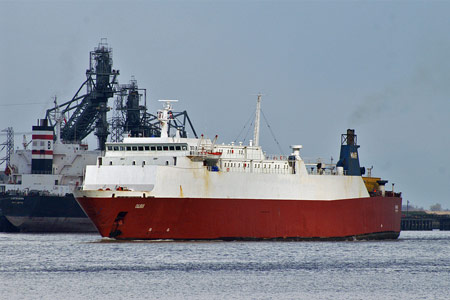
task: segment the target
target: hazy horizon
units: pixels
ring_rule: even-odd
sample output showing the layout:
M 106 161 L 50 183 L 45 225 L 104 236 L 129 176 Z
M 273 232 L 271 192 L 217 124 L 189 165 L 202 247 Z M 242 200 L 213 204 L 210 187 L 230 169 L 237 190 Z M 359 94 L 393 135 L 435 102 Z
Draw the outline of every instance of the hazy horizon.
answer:
M 185 1 L 34 1 L 0 1 L 0 85 L 2 92 L 0 103 L 0 131 L 12 125 L 16 133 L 30 132 L 37 119 L 45 117 L 45 111 L 53 106 L 53 97 L 57 96 L 60 103 L 71 99 L 84 80 L 90 53 L 104 37 L 113 49 L 114 68 L 120 70 L 119 82 L 124 85 L 135 75 L 139 87 L 147 89 L 148 110 L 154 112 L 161 107 L 157 99 L 179 99 L 174 110 L 187 110 L 198 134 L 203 133 L 212 139 L 218 133 L 220 144 L 234 141 L 255 109 L 257 92 L 263 94 L 262 109 L 284 153 L 290 153 L 289 145 L 303 144 L 302 157 L 338 161 L 341 136 L 349 128 L 354 128 L 358 137 L 360 161 L 366 168 L 374 166 L 372 174 L 395 183 L 395 190 L 403 192 L 403 201 L 427 209 L 436 202 L 449 209 L 450 175 L 446 153 L 450 146 L 449 122 L 450 102 L 450 38 L 448 34 L 450 2 L 430 1 L 297 1 Z M 262 117 L 260 143 L 268 153 L 280 153 Z M 16 146 L 21 147 L 22 135 L 16 134 Z M 96 140 L 92 137 L 88 139 L 91 149 L 96 147 Z

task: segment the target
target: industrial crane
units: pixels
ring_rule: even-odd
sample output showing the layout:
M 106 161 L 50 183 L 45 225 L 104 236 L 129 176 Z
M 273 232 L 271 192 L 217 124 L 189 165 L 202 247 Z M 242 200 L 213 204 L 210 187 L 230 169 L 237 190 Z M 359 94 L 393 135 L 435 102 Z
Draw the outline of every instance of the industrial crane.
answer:
M 113 97 L 117 78 L 119 71 L 112 69 L 112 49 L 108 47 L 105 39 L 102 39 L 98 47 L 90 52 L 90 59 L 89 68 L 86 72 L 86 79 L 76 93 L 72 99 L 56 107 L 47 110 L 46 114 L 46 118 L 51 126 L 54 126 L 51 116 L 57 108 L 64 116 L 68 115 L 69 117 L 64 123 L 61 132 L 61 139 L 65 141 L 78 142 L 84 139 L 94 130 L 98 140 L 98 148 L 105 151 L 105 143 L 109 134 L 107 117 L 108 107 L 108 99 Z M 81 91 L 86 85 L 86 93 L 82 95 Z
M 108 105 L 108 100 L 116 95 L 114 116 L 111 122 L 113 141 L 120 141 L 125 133 L 131 136 L 141 136 L 145 137 L 160 136 L 160 125 L 156 116 L 147 112 L 146 101 L 146 89 L 139 89 L 136 81 L 133 77 L 129 84 L 119 85 L 117 79 L 120 71 L 112 69 L 112 49 L 107 46 L 106 39 L 102 39 L 98 46 L 90 54 L 89 68 L 86 72 L 86 79 L 77 91 L 71 100 L 47 110 L 46 118 L 51 126 L 55 126 L 52 116 L 57 109 L 65 116 L 61 131 L 61 140 L 68 142 L 79 142 L 88 136 L 94 130 L 98 140 L 98 148 L 103 151 L 109 134 L 109 123 L 107 119 Z M 172 113 L 172 118 L 169 123 L 169 136 L 171 129 L 178 130 L 181 137 L 187 137 L 186 127 L 188 123 L 192 133 L 198 137 L 186 111 Z M 144 105 L 139 104 L 144 95 Z M 80 92 L 86 86 L 86 93 Z

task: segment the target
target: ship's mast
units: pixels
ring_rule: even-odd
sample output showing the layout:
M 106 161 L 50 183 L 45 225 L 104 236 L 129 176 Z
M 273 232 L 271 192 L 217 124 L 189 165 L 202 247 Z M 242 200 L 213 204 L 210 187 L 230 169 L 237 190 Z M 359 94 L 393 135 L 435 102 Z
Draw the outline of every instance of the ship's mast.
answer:
M 169 129 L 168 123 L 170 119 L 173 119 L 172 110 L 172 102 L 178 102 L 178 100 L 157 100 L 160 102 L 165 102 L 164 109 L 158 111 L 158 118 L 160 122 L 161 126 L 161 138 L 167 138 L 168 136 L 168 127 Z
M 55 95 L 54 100 L 55 108 L 54 115 L 56 140 L 55 142 L 57 143 L 61 143 L 61 138 L 60 140 L 61 132 L 61 124 L 64 118 L 63 117 L 59 109 L 59 107 L 57 104 L 57 98 Z
M 254 130 L 254 134 L 253 145 L 255 146 L 259 146 L 259 140 L 260 122 L 260 114 L 261 100 L 262 94 L 258 94 L 257 97 L 257 102 L 255 120 Z

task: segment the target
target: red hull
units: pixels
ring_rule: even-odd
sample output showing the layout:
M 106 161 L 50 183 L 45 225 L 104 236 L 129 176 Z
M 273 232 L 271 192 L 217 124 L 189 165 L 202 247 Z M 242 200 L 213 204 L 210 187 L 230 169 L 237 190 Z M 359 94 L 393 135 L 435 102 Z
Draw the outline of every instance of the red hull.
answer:
M 214 199 L 170 198 L 94 198 L 82 197 L 77 199 L 103 237 L 113 237 L 117 239 L 342 239 L 365 238 L 397 238 L 400 231 L 401 207 L 401 197 L 376 197 L 327 201 L 287 200 Z

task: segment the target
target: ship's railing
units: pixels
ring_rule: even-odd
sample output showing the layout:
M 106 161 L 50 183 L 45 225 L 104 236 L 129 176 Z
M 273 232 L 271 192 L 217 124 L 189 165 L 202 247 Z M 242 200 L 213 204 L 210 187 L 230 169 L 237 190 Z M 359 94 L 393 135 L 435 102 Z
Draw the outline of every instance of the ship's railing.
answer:
M 45 190 L 35 190 L 23 189 L 25 190 L 19 189 L 11 189 L 7 190 L 1 190 L 0 193 L 12 196 L 29 196 L 27 195 L 36 196 L 48 196 L 53 194 L 49 191 Z
M 255 165 L 252 166 L 248 164 L 242 163 L 228 163 L 222 165 L 221 172 L 228 172 L 251 173 L 274 174 L 293 174 L 292 168 L 287 165 L 273 165 L 268 163 L 265 167 L 260 163 L 258 163 L 259 167 Z
M 222 153 L 220 152 L 215 152 L 204 150 L 190 150 L 188 156 L 194 157 L 195 158 L 214 159 L 218 159 L 221 157 Z
M 226 149 L 223 153 L 223 157 L 229 159 L 227 158 L 234 159 L 245 159 L 258 160 L 262 160 L 266 159 L 266 157 L 263 153 L 257 152 L 259 153 L 248 152 L 244 152 L 244 150 L 238 149 Z
M 338 175 L 337 169 L 335 164 L 314 163 L 305 163 L 306 171 L 307 169 L 308 174 L 313 175 Z M 344 170 L 342 175 L 346 175 L 348 171 Z
M 401 197 L 401 194 L 403 193 L 399 192 L 399 193 L 391 191 L 385 191 L 385 197 Z M 382 196 L 382 192 L 380 191 L 370 192 L 369 190 L 369 195 L 372 197 Z
M 280 161 L 287 161 L 289 156 L 281 155 L 267 155 L 266 154 L 265 159 L 269 160 Z

